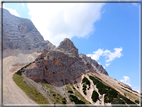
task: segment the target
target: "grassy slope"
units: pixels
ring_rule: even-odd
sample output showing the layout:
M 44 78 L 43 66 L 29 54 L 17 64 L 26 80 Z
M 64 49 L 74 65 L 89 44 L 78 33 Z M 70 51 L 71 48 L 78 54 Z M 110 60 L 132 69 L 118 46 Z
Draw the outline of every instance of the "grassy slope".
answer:
M 23 80 L 23 76 L 17 75 L 19 74 L 14 74 L 13 77 L 13 79 L 18 86 L 25 92 L 28 97 L 29 95 L 29 99 L 30 98 L 36 102 L 36 103 L 41 104 L 49 104 L 49 103 L 45 97 L 40 93 L 32 86 L 28 84 L 24 81 Z

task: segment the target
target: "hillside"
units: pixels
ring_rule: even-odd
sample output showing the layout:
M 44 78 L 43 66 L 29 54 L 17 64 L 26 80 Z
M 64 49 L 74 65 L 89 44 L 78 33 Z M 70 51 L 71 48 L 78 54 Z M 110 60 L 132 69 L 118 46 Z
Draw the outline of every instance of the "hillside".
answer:
M 46 40 L 46 42 L 43 37 L 40 33 L 36 28 L 32 22 L 31 20 L 24 18 L 17 17 L 11 14 L 8 10 L 4 9 L 3 10 L 3 41 L 3 45 L 4 57 L 11 55 L 17 55 L 17 53 L 28 53 L 37 52 L 41 52 L 45 49 L 51 50 L 55 48 L 55 44 L 54 46 L 50 41 Z M 0 31 L 1 33 L 1 28 Z M 0 22 L 1 24 L 1 20 Z
M 28 54 L 23 54 L 21 53 L 16 56 L 10 56 L 3 58 L 3 104 L 6 106 L 10 104 L 33 104 L 37 105 L 33 100 L 29 99 L 29 98 L 16 84 L 13 80 L 12 78 L 14 73 L 23 66 L 34 60 L 35 60 L 35 58 L 40 54 L 35 52 L 36 53 Z
M 104 73 L 98 70 L 97 67 L 93 67 L 88 61 L 86 63 L 80 56 L 79 58 L 78 49 L 74 46 L 73 42 L 66 38 L 60 44 L 56 49 L 52 50 L 44 50 L 41 55 L 40 55 L 32 62 L 18 70 L 13 76 L 13 78 L 16 84 L 33 100 L 37 103 L 40 104 L 104 104 L 108 105 L 117 104 L 138 104 L 139 102 L 139 94 L 128 87 L 125 87 L 128 85 L 122 84 L 124 85 L 121 84 L 116 80 L 110 77 Z

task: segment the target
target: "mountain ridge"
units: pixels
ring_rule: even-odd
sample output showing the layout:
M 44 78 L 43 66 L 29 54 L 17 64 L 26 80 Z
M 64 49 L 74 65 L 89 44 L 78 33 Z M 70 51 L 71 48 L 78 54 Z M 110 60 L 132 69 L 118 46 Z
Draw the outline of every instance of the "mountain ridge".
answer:
M 73 53 L 70 53 L 71 48 L 66 49 L 70 43 L 69 47 L 74 47 L 72 48 L 76 50 L 76 46 L 75 48 L 72 41 L 68 39 L 64 39 L 61 43 L 57 48 L 58 49 L 50 50 L 46 50 L 42 52 L 42 54 L 37 57 L 36 60 L 29 64 L 25 67 L 21 68 L 15 75 L 17 74 L 23 76 L 32 80 L 36 83 L 33 84 L 42 84 L 42 85 L 46 91 L 45 87 L 47 83 L 49 87 L 49 84 L 53 89 L 54 90 L 58 90 L 57 92 L 53 91 L 57 94 L 52 94 L 55 95 L 55 96 L 60 93 L 67 101 L 71 105 L 73 101 L 76 104 L 109 104 L 107 105 L 123 103 L 124 104 L 137 104 L 137 102 L 138 94 L 135 92 L 129 87 L 125 85 L 120 84 L 117 80 L 113 79 L 104 73 L 98 70 L 94 63 L 93 64 L 95 65 L 92 65 L 91 60 L 84 61 L 85 59 L 80 58 L 79 55 L 74 56 L 69 54 L 74 54 L 74 50 Z M 80 100 L 75 95 L 76 91 L 80 93 L 81 96 L 85 98 L 84 100 Z M 58 50 L 59 48 L 60 50 L 62 46 L 62 51 Z M 73 94 L 67 94 L 69 93 L 75 93 Z M 63 46 L 61 45 L 64 44 Z M 62 88 L 65 87 L 67 88 Z M 45 96 L 46 97 L 49 95 Z
M 95 60 L 91 59 L 91 57 L 86 56 L 88 55 L 83 54 L 79 54 L 79 57 L 82 58 L 85 63 L 89 62 L 87 63 L 89 63 L 98 70 L 102 73 L 108 75 L 107 71 L 104 69 L 102 65 L 98 64 Z
M 3 51 L 8 54 L 5 56 L 11 55 L 7 52 L 16 49 L 21 50 L 21 52 L 26 51 L 38 52 L 42 52 L 44 49 L 48 49 L 51 50 L 55 48 L 55 45 L 54 45 L 50 42 L 47 40 L 45 41 L 40 33 L 36 28 L 30 19 L 23 18 L 17 17 L 9 13 L 11 12 L 7 11 L 9 10 L 3 9 Z

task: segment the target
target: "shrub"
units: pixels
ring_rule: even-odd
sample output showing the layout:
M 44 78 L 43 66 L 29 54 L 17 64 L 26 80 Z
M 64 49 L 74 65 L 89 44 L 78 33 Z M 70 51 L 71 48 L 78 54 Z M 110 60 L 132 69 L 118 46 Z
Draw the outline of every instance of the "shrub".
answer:
M 21 76 L 23 71 L 21 70 L 19 70 L 15 73 Z
M 49 84 L 47 80 L 45 79 L 43 79 L 44 83 L 45 83 Z
M 63 104 L 67 104 L 65 103 L 67 102 L 65 98 L 63 98 L 62 101 Z
M 75 102 L 75 104 L 85 104 L 85 102 L 83 102 L 83 101 L 78 99 L 76 96 L 72 95 L 69 96 L 69 97 L 72 102 Z
M 45 58 L 41 58 L 39 59 L 43 59 Z
M 135 100 L 136 103 L 139 104 L 139 100 Z
M 24 73 L 23 69 L 27 67 L 33 63 L 35 62 L 32 62 L 23 67 L 15 73 L 21 76 L 22 74 L 23 71 Z
M 89 76 L 89 77 L 93 82 L 95 86 L 96 84 L 96 88 L 97 87 L 100 94 L 102 94 L 106 93 L 109 88 L 109 87 L 105 85 L 101 82 L 92 76 Z
M 53 96 L 56 96 L 56 94 L 53 94 Z
M 98 101 L 96 100 L 99 99 L 99 94 L 95 91 L 93 91 L 92 96 L 93 97 L 91 97 L 94 102 Z
M 119 97 L 123 99 L 127 104 L 136 104 L 127 98 L 119 94 Z
M 87 94 L 86 91 L 87 86 L 84 84 L 83 85 L 83 93 L 86 95 Z
M 69 90 L 68 93 L 73 93 L 73 91 Z
M 90 82 L 85 76 L 82 81 L 82 83 L 84 83 L 89 86 L 88 90 L 89 88 L 90 90 Z

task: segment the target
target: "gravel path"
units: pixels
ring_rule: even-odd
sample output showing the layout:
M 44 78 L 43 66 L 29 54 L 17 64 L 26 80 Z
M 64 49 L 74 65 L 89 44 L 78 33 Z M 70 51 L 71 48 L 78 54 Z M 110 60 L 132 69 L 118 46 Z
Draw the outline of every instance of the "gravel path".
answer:
M 21 65 L 20 65 L 16 67 L 17 66 L 11 66 L 15 64 L 19 64 L 23 63 L 25 64 L 30 62 L 33 61 L 38 54 L 34 53 L 33 55 L 31 54 L 32 55 L 26 54 L 20 54 L 16 56 L 10 56 L 3 59 L 3 103 L 4 105 L 11 104 L 30 104 L 34 105 L 32 104 L 38 105 L 35 102 L 30 99 L 29 98 L 16 84 L 13 80 L 12 77 L 15 72 L 20 68 L 21 68 Z M 11 68 L 12 69 L 14 68 L 15 71 L 13 72 L 11 72 Z

